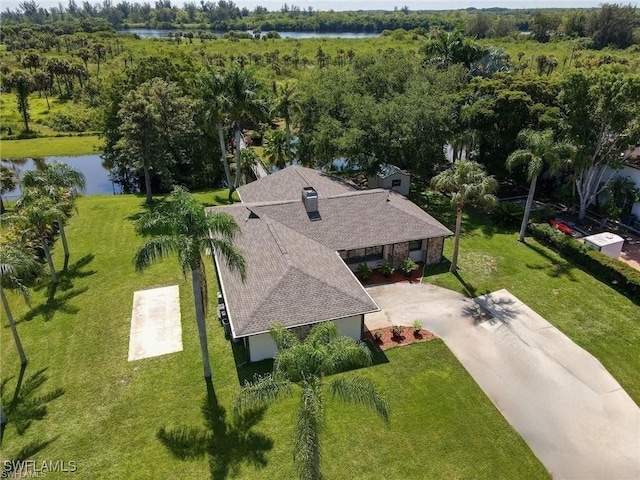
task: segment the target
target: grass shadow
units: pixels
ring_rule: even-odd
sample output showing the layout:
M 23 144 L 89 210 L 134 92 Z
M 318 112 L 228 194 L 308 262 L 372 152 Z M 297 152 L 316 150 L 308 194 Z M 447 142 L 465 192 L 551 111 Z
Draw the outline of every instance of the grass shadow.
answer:
M 565 260 L 559 259 L 544 249 L 536 245 L 525 242 L 523 243 L 530 249 L 534 251 L 549 262 L 548 266 L 529 264 L 524 264 L 527 268 L 535 270 L 544 270 L 547 275 L 553 278 L 558 278 L 563 276 L 573 282 L 577 281 L 572 271 L 575 267 Z
M 365 338 L 364 341 L 365 344 L 371 353 L 372 362 L 372 366 L 389 363 L 389 360 L 384 351 L 369 338 Z
M 208 457 L 211 479 L 220 480 L 239 475 L 241 466 L 247 465 L 263 469 L 267 464 L 266 452 L 273 448 L 273 440 L 263 434 L 251 430 L 263 418 L 266 408 L 255 409 L 236 418 L 228 419 L 226 409 L 219 404 L 211 379 L 206 381 L 207 393 L 203 402 L 202 411 L 204 422 L 204 427 L 181 426 L 173 429 L 160 428 L 155 436 L 177 459 L 186 460 Z
M 473 298 L 479 295 L 478 294 L 476 287 L 466 281 L 462 276 L 459 271 L 451 274 L 459 281 L 463 288 L 466 296 Z
M 45 322 L 52 320 L 55 314 L 60 312 L 70 314 L 75 314 L 79 312 L 79 308 L 68 304 L 70 300 L 82 294 L 88 290 L 87 286 L 69 291 L 61 295 L 56 295 L 57 289 L 54 284 L 49 289 L 49 294 L 47 300 L 33 308 L 22 317 L 22 319 L 16 321 L 16 324 L 26 321 L 30 321 L 39 316 L 43 317 Z
M 0 474 L 0 478 L 23 478 L 35 473 L 32 470 L 28 471 L 23 471 L 26 461 L 45 448 L 59 437 L 57 436 L 49 440 L 43 441 L 38 440 L 31 442 L 24 447 L 9 459 L 3 459 L 3 466 Z
M 40 393 L 42 387 L 48 379 L 45 368 L 39 370 L 22 381 L 24 373 L 22 369 L 16 388 L 13 393 L 13 397 L 9 400 L 7 392 L 7 387 L 13 376 L 3 380 L 0 384 L 0 398 L 9 423 L 15 425 L 16 430 L 19 435 L 23 435 L 28 429 L 34 421 L 42 420 L 47 414 L 47 407 L 50 402 L 62 396 L 65 392 L 63 388 L 57 388 L 45 393 Z
M 249 362 L 245 346 L 241 343 L 231 342 L 235 365 L 239 383 L 240 385 L 244 385 L 248 381 L 252 381 L 256 375 L 262 375 L 273 371 L 273 359 L 267 359 L 256 362 Z
M 449 273 L 451 262 L 447 259 L 443 258 L 441 262 L 434 264 L 425 265 L 423 272 L 423 279 L 430 276 L 444 274 Z

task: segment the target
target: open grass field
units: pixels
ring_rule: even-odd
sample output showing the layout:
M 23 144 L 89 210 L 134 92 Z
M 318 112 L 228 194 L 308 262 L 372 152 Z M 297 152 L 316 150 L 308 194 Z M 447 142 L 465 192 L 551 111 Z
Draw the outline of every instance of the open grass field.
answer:
M 494 227 L 485 214 L 471 213 L 465 217 L 464 230 L 460 248 L 458 277 L 448 272 L 449 262 L 427 269 L 425 281 L 458 291 L 468 296 L 473 297 L 504 288 L 511 292 L 601 361 L 634 400 L 640 405 L 640 307 L 609 286 L 600 282 L 530 238 L 523 244 L 517 242 L 517 232 Z M 453 212 L 449 209 L 448 202 L 437 195 L 422 196 L 422 205 L 429 205 L 428 210 L 452 229 L 454 223 Z M 451 257 L 453 238 L 445 243 L 445 256 Z
M 60 283 L 55 289 L 46 281 L 32 292 L 30 309 L 16 294 L 8 295 L 29 362 L 16 400 L 13 395 L 20 372 L 17 354 L 5 320 L 0 329 L 0 379 L 2 383 L 2 402 L 10 421 L 3 438 L 1 460 L 25 456 L 41 461 L 76 461 L 78 478 L 131 479 L 184 478 L 295 479 L 290 438 L 297 398 L 282 402 L 264 412 L 235 423 L 229 414 L 231 403 L 240 385 L 239 377 L 249 377 L 254 367 L 236 368 L 233 352 L 214 316 L 215 304 L 209 307 L 209 343 L 213 372 L 213 389 L 207 389 L 203 379 L 190 282 L 182 276 L 176 259 L 170 259 L 139 275 L 133 270 L 132 257 L 141 240 L 135 236 L 134 221 L 144 208 L 141 196 L 80 197 L 77 212 L 66 230 L 72 257 L 64 272 L 61 247 L 56 243 L 53 257 L 60 274 Z M 440 340 L 388 350 L 372 367 L 356 372 L 373 378 L 388 397 L 393 412 L 388 428 L 376 415 L 326 399 L 323 470 L 326 479 L 404 479 L 445 478 L 547 479 L 547 472 Z M 135 290 L 177 284 L 180 289 L 184 352 L 128 363 L 127 359 L 132 297 Z M 226 191 L 198 193 L 199 200 L 206 205 L 224 202 Z M 216 285 L 212 266 L 208 267 L 210 298 L 215 302 Z M 68 478 L 69 474 L 48 473 L 47 478 Z M 543 265 L 545 256 L 533 257 Z
M 52 156 L 67 156 L 92 154 L 101 152 L 102 144 L 102 139 L 95 135 L 89 135 L 85 136 L 53 137 L 48 137 L 20 140 L 2 140 L 0 143 L 0 158 L 26 158 Z

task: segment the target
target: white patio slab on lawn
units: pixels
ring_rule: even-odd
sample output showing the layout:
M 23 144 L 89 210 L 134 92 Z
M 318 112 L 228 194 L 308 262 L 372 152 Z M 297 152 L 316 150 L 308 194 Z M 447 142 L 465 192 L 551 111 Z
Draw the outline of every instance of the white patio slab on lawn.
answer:
M 132 361 L 182 351 L 183 350 L 181 321 L 179 297 L 179 286 L 172 286 L 138 291 L 134 292 L 128 360 Z

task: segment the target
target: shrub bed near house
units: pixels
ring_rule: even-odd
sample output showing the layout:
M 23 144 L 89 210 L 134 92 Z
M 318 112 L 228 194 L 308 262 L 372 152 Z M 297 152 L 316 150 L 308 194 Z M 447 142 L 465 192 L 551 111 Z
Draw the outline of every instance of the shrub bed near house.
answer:
M 590 248 L 570 237 L 559 232 L 547 224 L 531 224 L 528 231 L 536 240 L 554 250 L 567 259 L 573 262 L 601 281 L 609 284 L 636 302 L 640 302 L 640 273 L 628 265 L 615 259 L 610 258 Z

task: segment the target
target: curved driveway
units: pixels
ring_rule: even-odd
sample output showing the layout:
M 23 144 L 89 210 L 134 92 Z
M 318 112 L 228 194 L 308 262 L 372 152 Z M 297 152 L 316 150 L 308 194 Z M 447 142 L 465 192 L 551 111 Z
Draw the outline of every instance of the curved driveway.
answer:
M 556 328 L 507 291 L 503 290 L 471 300 L 451 291 L 427 284 L 391 284 L 366 289 L 383 311 L 366 316 L 365 323 L 370 330 L 395 324 L 412 325 L 417 318 L 425 328 L 440 336 L 507 420 L 529 445 L 554 478 L 575 479 L 640 479 L 640 409 L 596 358 L 578 346 Z

